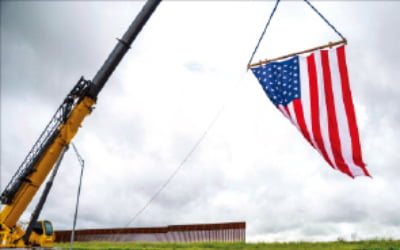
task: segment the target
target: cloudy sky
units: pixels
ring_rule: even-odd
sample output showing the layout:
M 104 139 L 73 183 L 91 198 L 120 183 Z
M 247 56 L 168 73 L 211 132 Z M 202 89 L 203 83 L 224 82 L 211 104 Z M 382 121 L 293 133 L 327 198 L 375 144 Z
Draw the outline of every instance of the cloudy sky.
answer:
M 348 38 L 347 60 L 365 161 L 373 178 L 361 177 L 354 179 L 331 169 L 318 153 L 314 151 L 297 131 L 268 100 L 253 75 L 246 71 L 246 65 L 274 4 L 270 1 L 164 1 L 158 8 L 99 96 L 96 109 L 85 121 L 74 142 L 86 162 L 78 228 L 157 226 L 181 224 L 247 221 L 247 239 L 251 241 L 268 241 L 361 239 L 375 237 L 400 238 L 400 187 L 399 147 L 400 104 L 399 42 L 400 1 L 333 1 L 316 2 L 315 6 Z M 142 1 L 1 1 L 1 190 L 5 186 L 68 92 L 82 75 L 91 80 L 116 43 L 143 5 Z M 255 59 L 265 59 L 309 48 L 340 39 L 304 2 L 282 1 Z M 41 217 L 52 220 L 56 229 L 71 229 L 80 167 L 73 150 L 68 150 Z M 131 223 L 134 217 L 180 165 L 206 131 L 206 135 L 173 179 L 152 203 Z M 27 220 L 33 208 L 32 204 L 21 219 Z

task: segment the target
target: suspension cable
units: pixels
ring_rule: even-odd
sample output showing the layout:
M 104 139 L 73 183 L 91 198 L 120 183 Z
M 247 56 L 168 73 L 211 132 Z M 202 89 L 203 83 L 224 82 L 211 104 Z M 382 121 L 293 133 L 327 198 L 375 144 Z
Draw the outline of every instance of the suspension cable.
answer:
M 327 20 L 311 3 L 307 0 L 304 0 L 323 20 L 324 20 L 326 24 L 334 30 L 334 32 L 335 32 L 344 40 L 346 40 L 344 36 Z
M 274 15 L 280 0 L 277 0 L 273 9 L 271 13 L 267 23 L 262 33 L 254 50 L 247 65 L 248 65 L 247 68 L 250 69 L 250 66 L 256 52 L 261 42 L 270 23 L 272 18 Z M 309 6 L 313 10 L 321 17 L 330 28 L 345 41 L 346 41 L 345 37 L 323 16 L 309 1 L 310 0 L 304 0 Z
M 248 65 L 251 63 L 261 42 L 268 27 L 274 15 L 280 1 L 281 0 L 276 0 L 275 6 L 274 7 L 266 24 L 262 33 L 254 50 L 249 60 Z

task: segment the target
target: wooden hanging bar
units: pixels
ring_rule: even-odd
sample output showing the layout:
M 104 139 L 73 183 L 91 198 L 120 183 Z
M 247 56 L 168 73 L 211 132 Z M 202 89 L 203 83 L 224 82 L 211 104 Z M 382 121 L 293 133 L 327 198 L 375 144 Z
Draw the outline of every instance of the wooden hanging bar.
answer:
M 314 52 L 312 51 L 323 49 L 328 47 L 330 48 L 343 44 L 347 44 L 347 40 L 345 39 L 335 42 L 329 42 L 328 44 L 317 47 L 299 52 L 290 54 L 283 56 L 278 57 L 273 59 L 267 59 L 256 63 L 250 64 L 248 64 L 247 68 L 249 69 L 253 67 L 259 66 L 272 62 L 284 59 L 302 54 L 307 53 Z

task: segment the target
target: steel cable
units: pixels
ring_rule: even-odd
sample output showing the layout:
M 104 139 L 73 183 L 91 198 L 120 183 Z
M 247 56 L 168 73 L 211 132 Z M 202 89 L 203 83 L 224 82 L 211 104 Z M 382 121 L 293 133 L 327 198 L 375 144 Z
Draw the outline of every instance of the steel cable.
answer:
M 223 104 L 218 111 L 205 130 L 197 140 L 191 149 L 186 155 L 178 166 L 174 171 L 166 180 L 142 208 L 131 218 L 125 226 L 126 227 L 127 227 L 135 221 L 149 206 L 166 187 L 183 167 L 188 160 L 191 156 L 196 150 L 212 128 L 213 127 L 220 116 L 225 107 L 228 102 L 228 100 L 223 103 Z M 242 82 L 246 74 L 245 72 L 237 83 L 236 82 L 236 87 Z
M 251 63 L 260 44 L 270 23 L 274 15 L 280 1 L 281 0 L 277 0 L 274 7 L 266 24 L 262 33 L 254 50 L 249 60 L 248 65 L 251 64 Z

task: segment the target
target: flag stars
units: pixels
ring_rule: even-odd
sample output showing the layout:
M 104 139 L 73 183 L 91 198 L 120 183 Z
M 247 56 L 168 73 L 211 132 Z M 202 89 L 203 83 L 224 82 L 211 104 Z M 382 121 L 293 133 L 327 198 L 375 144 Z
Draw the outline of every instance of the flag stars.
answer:
M 300 87 L 299 70 L 297 56 L 282 62 L 274 62 L 267 64 L 261 66 L 255 69 L 252 69 L 254 73 L 258 78 L 261 85 L 262 85 L 265 92 L 270 99 L 276 106 L 281 105 L 286 106 L 295 99 L 300 98 Z
M 348 128 L 357 128 L 355 121 L 351 123 L 347 116 L 348 109 L 353 113 L 353 106 L 335 105 L 330 108 L 330 103 L 323 101 L 318 102 L 317 105 L 310 105 L 310 99 L 326 95 L 325 91 L 332 91 L 331 102 L 335 104 L 342 101 L 352 103 L 350 95 L 346 100 L 344 95 L 340 94 L 336 95 L 336 90 L 322 88 L 315 93 L 311 92 L 302 97 L 302 90 L 314 86 L 309 86 L 309 81 L 302 82 L 303 72 L 307 77 L 307 74 L 315 72 L 307 72 L 310 66 L 315 67 L 318 77 L 327 78 L 341 78 L 341 72 L 327 72 L 330 70 L 324 70 L 323 65 L 308 65 L 307 60 L 299 60 L 299 57 L 293 57 L 284 61 L 267 63 L 262 71 L 252 69 L 256 77 L 266 81 L 259 81 L 263 89 L 272 103 L 294 124 L 317 151 L 324 152 L 323 156 L 327 159 L 329 164 L 334 168 L 352 177 L 362 175 L 369 176 L 368 172 L 362 162 L 360 150 L 352 148 L 352 142 L 359 143 L 358 138 L 355 138 Z M 313 115 L 311 123 L 308 124 L 303 118 L 310 119 L 309 114 L 318 114 L 319 110 L 324 110 L 324 116 Z M 326 128 L 327 136 L 321 136 L 321 130 L 318 126 L 323 124 Z M 330 119 L 339 116 L 344 116 L 343 124 L 338 123 L 340 119 Z M 261 77 L 265 71 L 271 77 Z M 341 84 L 341 79 L 335 79 L 335 84 Z M 338 53 L 337 49 L 328 52 L 331 53 Z M 354 164 L 360 168 L 352 167 L 348 164 Z M 318 129 L 314 129 L 314 124 L 317 124 Z M 302 111 L 305 106 L 308 112 Z M 301 69 L 299 63 L 303 63 Z M 302 101 L 299 101 L 301 98 L 306 98 Z M 318 138 L 318 144 L 314 139 Z M 330 75 L 333 73 L 338 75 Z

